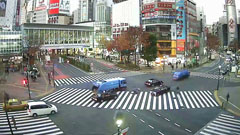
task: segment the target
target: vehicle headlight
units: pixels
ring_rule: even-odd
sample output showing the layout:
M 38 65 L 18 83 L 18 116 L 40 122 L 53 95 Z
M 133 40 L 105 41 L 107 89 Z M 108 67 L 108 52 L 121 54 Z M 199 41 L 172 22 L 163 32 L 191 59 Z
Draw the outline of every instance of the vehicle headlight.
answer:
M 98 97 L 101 97 L 101 94 L 97 94 Z

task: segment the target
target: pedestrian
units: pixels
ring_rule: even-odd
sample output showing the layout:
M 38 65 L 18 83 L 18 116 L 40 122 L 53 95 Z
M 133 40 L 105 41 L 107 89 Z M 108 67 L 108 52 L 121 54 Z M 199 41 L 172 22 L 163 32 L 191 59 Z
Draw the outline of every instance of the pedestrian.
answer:
M 51 84 L 51 75 L 52 74 L 48 73 L 49 84 Z
M 178 61 L 176 61 L 176 70 L 178 67 Z
M 184 69 L 186 66 L 184 62 L 183 65 Z
M 12 121 L 15 128 L 17 130 L 15 118 L 14 120 L 14 116 L 10 117 L 12 118 Z
M 174 65 L 171 65 L 172 70 L 174 70 Z
M 230 97 L 229 92 L 226 97 L 227 98 L 227 102 L 228 102 Z

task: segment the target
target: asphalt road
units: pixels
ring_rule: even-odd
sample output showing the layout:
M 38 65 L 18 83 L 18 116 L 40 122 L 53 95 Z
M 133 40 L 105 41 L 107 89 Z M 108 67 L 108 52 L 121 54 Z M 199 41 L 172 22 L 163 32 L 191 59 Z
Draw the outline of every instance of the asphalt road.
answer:
M 217 107 L 213 107 L 209 108 L 199 108 L 191 109 L 183 108 L 176 110 L 157 110 L 153 111 L 149 110 L 120 110 L 124 114 L 124 123 L 121 128 L 129 127 L 129 131 L 128 134 L 132 135 L 137 134 L 141 135 L 148 134 L 177 134 L 181 135 L 189 134 L 193 134 L 199 130 L 216 116 L 221 110 Z M 117 129 L 113 118 L 115 114 L 119 110 L 115 109 L 110 109 L 89 107 L 75 106 L 63 104 L 53 103 L 58 106 L 59 112 L 57 115 L 51 117 L 55 124 L 63 130 L 65 134 L 78 135 L 82 134 L 86 135 L 103 134 L 113 134 Z M 215 80 L 197 77 L 190 77 L 186 79 L 179 81 L 173 81 L 170 74 L 160 74 L 156 75 L 152 74 L 147 74 L 143 75 L 140 75 L 128 77 L 127 76 L 128 90 L 130 90 L 137 87 L 141 89 L 141 91 L 146 92 L 152 88 L 148 88 L 143 84 L 147 79 L 154 78 L 162 80 L 165 82 L 165 85 L 171 86 L 173 92 L 177 92 L 176 87 L 179 86 L 181 91 L 203 91 L 208 90 L 212 92 L 216 87 L 217 83 L 217 80 Z M 83 83 L 69 86 L 67 87 L 71 88 L 91 89 L 92 86 L 91 83 Z

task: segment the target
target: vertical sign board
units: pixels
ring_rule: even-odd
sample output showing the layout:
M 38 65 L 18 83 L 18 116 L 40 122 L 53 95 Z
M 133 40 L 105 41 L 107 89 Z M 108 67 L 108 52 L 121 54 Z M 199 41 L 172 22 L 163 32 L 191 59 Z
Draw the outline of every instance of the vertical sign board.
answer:
M 0 0 L 0 17 L 5 17 L 6 11 L 6 9 L 7 5 L 6 7 L 7 1 L 5 0 Z
M 19 27 L 20 25 L 20 6 L 21 0 L 17 0 L 17 4 L 16 17 L 16 27 Z
M 70 13 L 70 1 L 68 0 L 60 0 L 59 5 L 59 12 L 60 14 L 64 14 L 69 15 Z
M 49 15 L 59 14 L 59 0 L 50 0 L 49 7 Z
M 177 31 L 176 35 L 177 33 L 177 51 L 184 51 L 185 41 L 186 37 L 186 33 L 185 18 L 185 6 L 184 4 L 185 0 L 178 0 L 176 1 L 177 3 L 176 2 L 177 15 L 176 13 L 177 17 L 176 22 L 177 26 L 176 26 Z

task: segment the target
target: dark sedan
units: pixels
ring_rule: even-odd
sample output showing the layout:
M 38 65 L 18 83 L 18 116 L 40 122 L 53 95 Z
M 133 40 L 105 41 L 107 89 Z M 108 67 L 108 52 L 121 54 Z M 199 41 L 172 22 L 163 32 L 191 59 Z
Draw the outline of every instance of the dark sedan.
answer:
M 151 95 L 153 96 L 157 96 L 161 95 L 170 91 L 170 87 L 166 86 L 161 86 L 159 87 L 155 87 L 155 88 L 151 90 Z
M 160 81 L 156 79 L 150 79 L 146 81 L 145 84 L 147 86 L 151 86 L 149 87 L 154 86 L 158 86 L 163 85 L 163 81 Z

